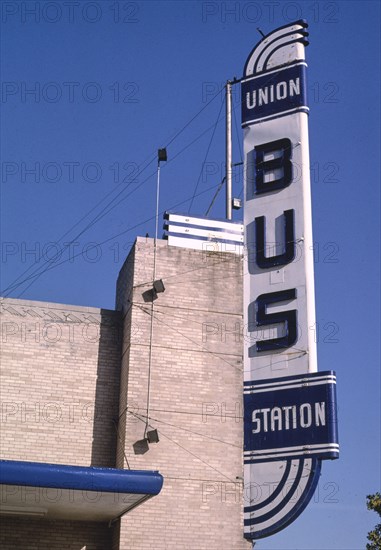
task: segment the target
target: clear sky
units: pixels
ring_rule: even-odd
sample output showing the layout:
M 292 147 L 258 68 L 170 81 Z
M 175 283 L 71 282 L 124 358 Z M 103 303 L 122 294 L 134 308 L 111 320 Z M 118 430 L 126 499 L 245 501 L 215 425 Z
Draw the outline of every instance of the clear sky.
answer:
M 2 184 L 2 290 L 20 281 L 5 294 L 10 297 L 113 308 L 116 276 L 136 235 L 154 234 L 156 150 L 168 145 L 168 161 L 162 170 L 160 209 L 204 215 L 221 180 L 224 161 L 224 114 L 220 95 L 212 99 L 227 79 L 241 76 L 246 57 L 260 38 L 257 26 L 265 33 L 301 17 L 309 21 L 310 45 L 307 50 L 309 88 L 313 226 L 316 249 L 315 267 L 319 369 L 337 371 L 341 460 L 324 464 L 319 488 L 311 504 L 295 523 L 275 536 L 256 543 L 259 550 L 357 550 L 365 548 L 367 531 L 375 526 L 377 515 L 366 511 L 365 496 L 380 489 L 379 233 L 380 190 L 379 166 L 380 2 L 333 2 L 317 1 L 289 2 L 89 1 L 78 2 L 2 1 L 2 88 L 1 92 Z M 235 115 L 233 161 L 241 162 L 240 97 L 237 85 L 232 98 Z M 223 191 L 210 212 L 213 217 L 224 217 Z M 234 196 L 242 191 L 242 172 L 238 167 L 234 179 Z M 62 248 L 56 265 L 44 263 Z M 45 272 L 37 278 L 27 278 L 37 270 Z

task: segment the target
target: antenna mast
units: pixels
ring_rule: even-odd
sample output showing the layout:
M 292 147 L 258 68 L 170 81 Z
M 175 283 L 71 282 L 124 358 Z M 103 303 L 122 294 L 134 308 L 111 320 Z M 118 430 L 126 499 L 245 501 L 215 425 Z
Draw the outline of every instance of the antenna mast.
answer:
M 226 84 L 226 218 L 231 221 L 232 218 L 232 83 L 228 80 Z

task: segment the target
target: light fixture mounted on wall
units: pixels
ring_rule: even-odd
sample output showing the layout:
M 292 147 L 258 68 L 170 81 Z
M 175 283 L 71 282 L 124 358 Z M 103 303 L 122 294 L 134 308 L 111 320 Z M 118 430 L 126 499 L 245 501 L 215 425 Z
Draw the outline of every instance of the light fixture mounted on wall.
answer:
M 153 282 L 153 286 L 154 290 L 157 294 L 165 291 L 165 287 L 162 279 L 158 279 Z
M 149 443 L 158 443 L 159 441 L 158 429 L 153 429 L 148 431 L 147 432 L 147 438 Z
M 149 444 L 154 443 L 159 443 L 159 437 L 158 430 L 154 428 L 150 429 L 151 430 L 146 431 L 143 439 L 136 441 L 133 445 L 134 452 L 136 455 L 140 455 L 144 454 L 149 451 Z
M 159 293 L 163 293 L 165 291 L 165 287 L 163 282 L 162 279 L 158 279 L 153 281 L 152 296 L 152 301 L 157 299 Z

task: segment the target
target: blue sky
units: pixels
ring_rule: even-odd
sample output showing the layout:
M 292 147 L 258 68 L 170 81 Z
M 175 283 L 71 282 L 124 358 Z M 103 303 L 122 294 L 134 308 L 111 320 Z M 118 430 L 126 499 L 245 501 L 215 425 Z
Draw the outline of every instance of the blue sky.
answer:
M 168 145 L 168 163 L 162 169 L 160 207 L 187 214 L 204 215 L 223 175 L 224 151 L 224 126 L 220 95 L 212 100 L 228 78 L 240 77 L 248 54 L 260 38 L 257 27 L 265 33 L 301 17 L 309 21 L 310 45 L 307 50 L 309 91 L 314 239 L 316 243 L 315 267 L 319 369 L 337 371 L 341 460 L 324 464 L 319 489 L 309 507 L 293 525 L 273 537 L 258 542 L 256 549 L 353 550 L 365 548 L 366 532 L 376 524 L 377 515 L 366 511 L 365 496 L 380 487 L 379 234 L 379 178 L 380 2 L 149 2 L 76 2 L 2 2 L 2 93 L 1 97 L 2 179 L 2 290 L 11 285 L 10 297 L 113 308 L 116 276 L 136 235 L 154 234 L 156 149 Z M 234 162 L 241 161 L 240 99 L 238 85 L 234 90 Z M 59 265 L 36 278 L 26 279 L 36 269 L 43 271 L 46 259 L 57 253 L 62 243 L 70 243 L 61 253 Z M 224 217 L 223 192 L 210 213 L 214 217 Z M 234 178 L 234 196 L 241 194 L 242 174 L 238 168 Z M 103 208 L 115 197 L 112 210 Z

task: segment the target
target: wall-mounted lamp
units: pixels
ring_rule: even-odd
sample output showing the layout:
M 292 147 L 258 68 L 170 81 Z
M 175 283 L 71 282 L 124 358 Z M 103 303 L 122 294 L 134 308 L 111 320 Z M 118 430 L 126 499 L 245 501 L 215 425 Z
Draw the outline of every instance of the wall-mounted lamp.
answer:
M 154 428 L 153 429 L 146 431 L 145 435 L 143 439 L 137 441 L 133 444 L 134 454 L 139 455 L 144 454 L 149 451 L 149 444 L 154 443 L 158 443 L 159 439 L 158 430 Z
M 157 279 L 159 280 L 154 280 L 152 284 L 152 288 L 149 289 L 142 293 L 143 298 L 145 302 L 152 302 L 158 298 L 158 294 L 162 293 L 165 291 L 165 287 L 162 279 Z
M 153 283 L 153 287 L 155 292 L 157 293 L 161 293 L 165 291 L 165 287 L 162 279 L 158 279 L 160 280 L 155 280 Z
M 137 441 L 133 444 L 134 454 L 139 455 L 145 454 L 149 449 L 148 439 L 146 438 Z
M 149 443 L 158 443 L 159 441 L 159 437 L 157 429 L 152 429 L 154 430 L 147 431 L 147 438 Z

